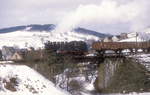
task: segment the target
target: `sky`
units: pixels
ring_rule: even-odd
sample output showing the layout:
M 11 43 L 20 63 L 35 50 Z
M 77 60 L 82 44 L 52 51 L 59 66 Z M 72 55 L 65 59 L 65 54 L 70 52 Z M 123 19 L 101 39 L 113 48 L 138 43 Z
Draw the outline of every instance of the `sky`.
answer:
M 117 34 L 121 32 L 126 32 L 141 31 L 146 28 L 150 26 L 150 0 L 1 0 L 0 5 L 0 22 L 1 20 L 0 28 L 2 28 L 21 25 L 38 24 L 55 24 L 58 26 L 57 31 L 68 31 L 76 27 L 82 27 L 100 32 L 105 33 L 110 33 Z

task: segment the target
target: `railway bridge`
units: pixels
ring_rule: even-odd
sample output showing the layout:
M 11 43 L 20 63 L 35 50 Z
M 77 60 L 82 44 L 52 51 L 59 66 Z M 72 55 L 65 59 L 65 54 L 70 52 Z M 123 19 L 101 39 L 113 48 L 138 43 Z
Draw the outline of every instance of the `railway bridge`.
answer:
M 126 56 L 142 53 L 150 53 L 150 42 L 95 42 L 94 44 L 93 42 L 92 49 L 96 51 L 96 55 L 94 56 L 75 56 L 74 58 L 75 60 L 84 61 L 84 62 L 87 61 L 87 62 L 91 61 L 93 62 L 98 61 L 98 63 L 104 62 L 103 61 L 107 58 L 126 58 Z

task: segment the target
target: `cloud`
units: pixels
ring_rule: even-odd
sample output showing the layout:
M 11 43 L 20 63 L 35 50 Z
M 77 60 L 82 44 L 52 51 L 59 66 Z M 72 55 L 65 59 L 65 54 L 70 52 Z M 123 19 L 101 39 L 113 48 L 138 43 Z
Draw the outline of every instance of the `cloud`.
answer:
M 123 27 L 123 29 L 128 28 L 127 32 L 132 31 L 137 31 L 141 29 L 145 28 L 150 24 L 145 20 L 149 20 L 148 16 L 150 16 L 150 14 L 148 13 L 150 2 L 146 0 L 133 0 L 129 2 L 130 1 L 126 0 L 126 2 L 123 0 L 103 0 L 103 2 L 98 5 L 92 4 L 85 5 L 81 5 L 74 11 L 66 16 L 58 26 L 58 27 L 55 31 L 59 32 L 70 31 L 74 28 L 84 24 L 87 26 L 85 27 L 89 27 L 92 25 L 90 24 L 95 24 L 95 26 L 99 25 L 100 26 L 105 26 L 102 28 L 107 28 L 105 30 L 100 32 L 110 33 L 114 32 L 114 34 L 119 33 L 122 31 L 124 32 L 124 30 L 118 29 L 114 29 L 115 28 L 114 25 L 116 25 L 119 29 L 119 25 L 121 27 Z M 107 30 L 108 27 L 112 29 Z M 100 28 L 99 30 L 101 30 Z
M 82 27 L 101 32 L 106 33 L 112 33 L 116 34 L 121 32 L 125 32 L 136 31 L 141 30 L 148 26 L 150 26 L 150 23 L 149 18 L 150 14 L 149 10 L 150 2 L 149 0 L 1 0 L 0 7 L 0 17 L 1 21 L 0 28 L 18 25 L 35 24 L 49 24 L 53 23 L 54 24 L 58 24 L 58 27 L 56 31 L 70 31 L 72 28 L 77 27 Z
M 87 4 L 94 3 L 92 4 L 102 1 L 92 0 L 93 1 L 89 0 L 1 0 L 0 7 L 0 13 L 1 23 L 4 23 L 0 25 L 0 28 L 12 26 L 17 25 L 29 24 L 40 23 L 38 24 L 52 23 L 57 24 L 62 18 L 63 17 L 69 12 L 73 10 L 81 4 Z

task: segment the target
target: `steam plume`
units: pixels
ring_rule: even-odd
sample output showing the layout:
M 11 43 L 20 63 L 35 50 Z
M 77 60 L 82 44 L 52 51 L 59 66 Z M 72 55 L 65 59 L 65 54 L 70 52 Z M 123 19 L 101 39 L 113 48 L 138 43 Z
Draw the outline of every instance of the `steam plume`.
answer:
M 146 1 L 149 1 L 147 0 L 125 0 L 130 2 L 122 3 L 118 2 L 123 0 L 104 0 L 98 5 L 93 5 L 95 4 L 87 5 L 80 5 L 76 10 L 71 13 L 70 13 L 64 18 L 63 19 L 58 25 L 55 31 L 63 34 L 64 32 L 66 33 L 72 31 L 72 30 L 80 25 L 87 23 L 90 25 L 90 23 L 96 22 L 97 23 L 100 25 L 111 25 L 119 23 L 128 24 L 129 24 L 130 31 L 137 31 L 146 27 L 150 24 L 147 22 L 148 16 L 150 16 L 148 13 L 148 11 L 150 3 Z M 108 26 L 107 28 L 109 28 Z

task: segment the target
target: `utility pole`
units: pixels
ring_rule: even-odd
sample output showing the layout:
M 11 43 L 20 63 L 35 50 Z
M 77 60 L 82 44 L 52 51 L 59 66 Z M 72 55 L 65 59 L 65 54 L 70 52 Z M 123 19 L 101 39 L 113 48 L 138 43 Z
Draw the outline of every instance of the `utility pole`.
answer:
M 137 31 L 136 33 L 136 44 L 137 42 Z
M 137 46 L 137 41 L 138 33 L 136 31 L 136 47 L 135 51 L 137 54 L 138 49 L 137 51 L 138 44 Z

